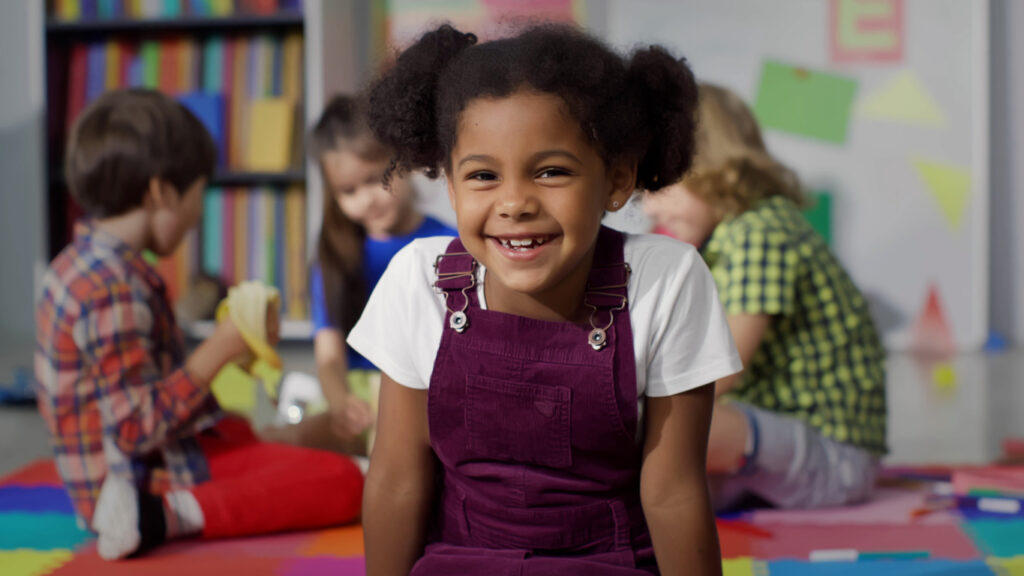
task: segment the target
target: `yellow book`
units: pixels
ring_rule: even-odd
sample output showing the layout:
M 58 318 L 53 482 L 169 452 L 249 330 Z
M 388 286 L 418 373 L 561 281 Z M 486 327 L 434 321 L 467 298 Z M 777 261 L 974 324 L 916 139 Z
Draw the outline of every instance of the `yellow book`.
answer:
M 57 11 L 58 19 L 65 21 L 78 21 L 81 17 L 81 0 L 58 0 L 57 7 Z
M 249 106 L 249 128 L 247 166 L 252 171 L 283 171 L 289 169 L 291 153 L 291 145 L 294 117 L 293 105 L 289 100 L 282 98 L 265 98 L 252 101 Z
M 306 258 L 305 253 L 305 190 L 299 186 L 294 186 L 285 191 L 285 253 L 287 276 L 286 280 L 287 286 L 286 294 L 288 299 L 287 309 L 289 318 L 295 320 L 308 320 L 308 312 L 306 308 L 307 284 Z
M 105 64 L 105 90 L 115 90 L 120 88 L 121 64 L 121 52 L 120 45 L 115 41 L 108 41 L 105 48 L 106 61 Z
M 227 16 L 231 15 L 233 11 L 232 0 L 210 0 L 210 9 L 213 16 Z
M 128 0 L 126 7 L 127 12 L 129 17 L 134 18 L 139 18 L 143 17 L 142 4 L 142 0 Z
M 284 40 L 282 64 L 282 96 L 296 103 L 300 102 L 302 98 L 303 60 L 303 38 L 301 34 L 290 34 Z

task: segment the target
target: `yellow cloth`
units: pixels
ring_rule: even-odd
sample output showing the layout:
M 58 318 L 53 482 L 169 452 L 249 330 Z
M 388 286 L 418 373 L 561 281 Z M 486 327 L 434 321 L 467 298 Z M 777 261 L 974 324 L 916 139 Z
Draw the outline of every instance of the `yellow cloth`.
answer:
M 216 315 L 217 321 L 220 322 L 229 317 L 239 330 L 243 339 L 258 359 L 262 360 L 273 368 L 281 369 L 282 365 L 281 359 L 274 348 L 269 342 L 267 331 L 267 318 L 268 312 L 276 315 L 280 315 L 280 295 L 276 288 L 267 286 L 257 281 L 247 281 L 229 289 L 228 296 L 219 304 Z

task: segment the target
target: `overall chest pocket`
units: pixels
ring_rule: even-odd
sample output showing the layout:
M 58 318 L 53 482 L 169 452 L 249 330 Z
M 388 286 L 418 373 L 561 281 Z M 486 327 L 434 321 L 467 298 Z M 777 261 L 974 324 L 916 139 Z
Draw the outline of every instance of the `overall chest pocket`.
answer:
M 564 386 L 541 385 L 497 379 L 468 374 L 466 384 L 465 418 L 467 430 L 467 451 L 473 456 L 502 461 L 526 463 L 555 468 L 566 468 L 572 465 L 571 438 L 571 420 L 572 390 Z

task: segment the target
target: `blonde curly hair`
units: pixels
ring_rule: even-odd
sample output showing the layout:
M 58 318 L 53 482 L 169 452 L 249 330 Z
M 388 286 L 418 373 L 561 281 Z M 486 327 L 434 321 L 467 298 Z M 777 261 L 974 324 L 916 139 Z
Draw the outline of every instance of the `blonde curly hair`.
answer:
M 695 158 L 691 169 L 681 182 L 687 189 L 705 201 L 722 217 L 738 215 L 751 208 L 757 201 L 771 196 L 780 195 L 787 197 L 799 207 L 805 207 L 807 203 L 796 174 L 772 157 L 766 149 L 759 126 L 751 111 L 737 95 L 725 88 L 710 84 L 701 84 L 699 88 L 698 121 Z

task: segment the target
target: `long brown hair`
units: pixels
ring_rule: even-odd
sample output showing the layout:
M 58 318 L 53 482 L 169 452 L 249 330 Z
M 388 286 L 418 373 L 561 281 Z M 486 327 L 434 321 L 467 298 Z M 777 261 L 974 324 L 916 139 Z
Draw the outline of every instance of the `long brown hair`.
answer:
M 318 258 L 324 285 L 324 295 L 330 324 L 347 333 L 352 329 L 362 312 L 368 296 L 363 273 L 363 249 L 366 238 L 366 229 L 348 218 L 340 208 L 332 190 L 324 190 L 323 220 L 318 243 Z M 346 150 L 365 160 L 373 162 L 387 160 L 390 154 L 373 136 L 367 124 L 367 107 L 364 99 L 356 96 L 338 95 L 331 99 L 311 133 L 310 152 L 323 169 L 322 155 L 330 151 Z
M 727 89 L 712 84 L 700 84 L 699 89 L 698 121 L 696 153 L 691 171 L 682 179 L 686 188 L 710 204 L 721 216 L 736 215 L 745 211 L 758 201 L 769 196 L 783 195 L 802 208 L 806 203 L 799 180 L 795 173 L 772 157 L 766 148 L 757 121 L 743 100 Z

